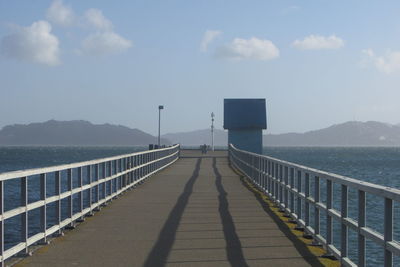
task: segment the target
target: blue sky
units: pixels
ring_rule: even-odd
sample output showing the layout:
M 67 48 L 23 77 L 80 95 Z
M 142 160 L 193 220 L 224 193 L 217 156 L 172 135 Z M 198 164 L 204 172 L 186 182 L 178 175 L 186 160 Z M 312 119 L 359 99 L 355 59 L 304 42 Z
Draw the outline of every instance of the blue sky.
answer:
M 0 127 L 10 124 L 44 121 L 51 119 L 63 120 L 82 119 L 97 123 L 112 123 L 138 128 L 153 134 L 157 134 L 158 105 L 163 103 L 162 128 L 163 133 L 209 128 L 211 111 L 216 114 L 216 127 L 222 128 L 223 98 L 267 98 L 268 132 L 275 133 L 308 131 L 351 120 L 377 120 L 390 123 L 400 123 L 400 2 L 395 1 L 117 1 L 34 1 L 0 1 Z

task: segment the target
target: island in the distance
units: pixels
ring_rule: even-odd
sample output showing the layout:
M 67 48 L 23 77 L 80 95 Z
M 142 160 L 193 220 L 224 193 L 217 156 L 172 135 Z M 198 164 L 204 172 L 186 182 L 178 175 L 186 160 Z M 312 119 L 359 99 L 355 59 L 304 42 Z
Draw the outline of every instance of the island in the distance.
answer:
M 50 120 L 50 121 L 39 123 L 9 125 L 0 130 L 0 146 L 7 146 L 14 145 L 23 146 L 27 145 L 44 146 L 144 146 L 157 143 L 157 137 L 153 136 L 138 129 L 134 129 L 124 126 L 108 124 L 93 124 L 87 121 L 80 120 L 68 121 L 62 121 Z M 400 125 L 395 125 L 373 121 L 364 122 L 354 121 L 350 121 L 344 123 L 338 124 L 322 129 L 300 133 L 268 134 L 264 135 L 264 146 L 400 146 Z M 184 146 L 196 146 L 204 144 L 210 144 L 211 138 L 210 129 L 204 129 L 189 132 L 171 133 L 162 136 L 162 143 L 167 145 L 175 143 L 179 143 Z M 224 130 L 215 129 L 215 145 L 227 147 L 227 134 Z

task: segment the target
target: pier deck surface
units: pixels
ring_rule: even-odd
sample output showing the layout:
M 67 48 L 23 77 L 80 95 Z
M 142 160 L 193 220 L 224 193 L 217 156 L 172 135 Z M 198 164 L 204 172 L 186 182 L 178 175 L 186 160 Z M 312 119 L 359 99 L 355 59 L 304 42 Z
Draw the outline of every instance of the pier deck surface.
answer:
M 263 208 L 252 192 L 244 186 L 236 173 L 229 167 L 226 151 L 209 152 L 204 156 L 197 151 L 182 151 L 181 158 L 174 164 L 150 178 L 143 184 L 114 201 L 64 236 L 56 239 L 50 244 L 38 250 L 30 257 L 24 259 L 18 266 L 143 266 L 147 267 L 170 266 L 307 266 L 319 264 L 315 257 L 310 254 L 306 255 L 281 231 L 279 226 Z

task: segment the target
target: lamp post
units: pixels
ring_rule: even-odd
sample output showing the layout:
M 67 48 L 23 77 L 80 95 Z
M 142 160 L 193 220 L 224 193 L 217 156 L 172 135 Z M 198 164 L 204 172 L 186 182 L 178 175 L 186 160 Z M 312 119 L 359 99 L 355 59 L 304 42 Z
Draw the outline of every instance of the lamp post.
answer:
M 211 141 L 212 147 L 212 151 L 214 151 L 214 116 L 215 116 L 213 112 L 211 114 L 212 125 L 211 123 L 211 129 L 212 143 Z
M 159 113 L 158 130 L 158 148 L 160 148 L 160 143 L 161 145 L 160 140 L 160 130 L 161 114 L 161 110 L 165 108 L 164 107 L 163 105 L 159 105 L 158 107 Z

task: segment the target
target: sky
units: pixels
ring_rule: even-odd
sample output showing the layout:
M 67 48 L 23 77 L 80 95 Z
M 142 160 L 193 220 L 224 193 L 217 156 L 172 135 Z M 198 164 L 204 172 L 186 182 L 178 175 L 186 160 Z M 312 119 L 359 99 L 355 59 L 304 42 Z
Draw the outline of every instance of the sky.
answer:
M 161 115 L 161 133 L 187 131 L 211 127 L 210 113 L 214 111 L 216 127 L 223 128 L 223 98 L 266 98 L 268 133 L 303 132 L 353 120 L 362 121 L 375 120 L 395 124 L 400 123 L 400 1 L 329 1 L 325 0 L 295 1 L 225 1 L 221 0 L 183 1 L 166 0 L 162 1 L 53 0 L 47 1 L 0 0 L 0 127 L 11 124 L 37 122 L 51 120 L 86 120 L 96 123 L 119 124 L 157 134 L 158 124 L 158 105 L 164 105 Z

